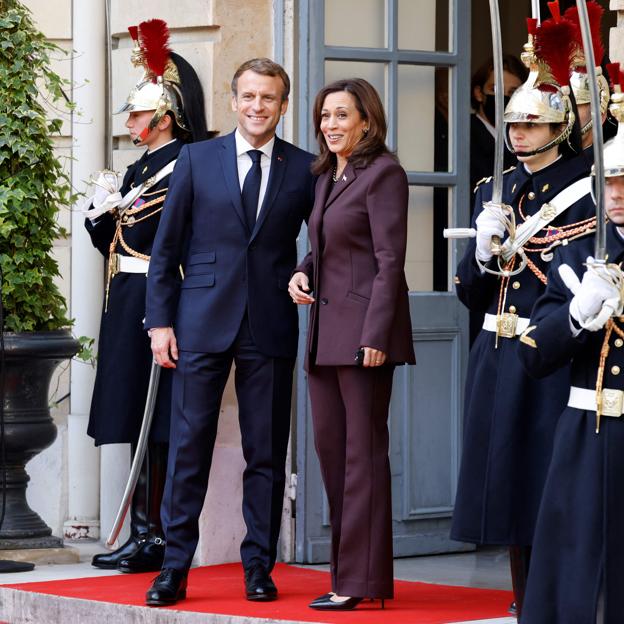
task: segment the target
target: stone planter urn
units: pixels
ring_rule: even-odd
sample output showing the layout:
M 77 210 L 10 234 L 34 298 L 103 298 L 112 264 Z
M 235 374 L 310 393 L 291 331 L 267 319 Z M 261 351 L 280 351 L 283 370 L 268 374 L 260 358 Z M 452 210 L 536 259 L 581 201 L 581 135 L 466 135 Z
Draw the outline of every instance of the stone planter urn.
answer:
M 30 479 L 25 468 L 27 462 L 55 441 L 57 434 L 57 428 L 51 417 L 48 401 L 49 388 L 53 372 L 61 362 L 74 356 L 79 350 L 79 344 L 68 331 L 56 331 L 4 333 L 4 395 L 3 399 L 5 452 L 4 475 L 0 447 L 0 519 L 2 515 L 2 490 L 6 476 L 6 505 L 0 529 L 0 549 L 18 549 L 63 547 L 62 539 L 52 536 L 52 531 L 35 511 L 30 508 L 26 500 L 26 488 Z

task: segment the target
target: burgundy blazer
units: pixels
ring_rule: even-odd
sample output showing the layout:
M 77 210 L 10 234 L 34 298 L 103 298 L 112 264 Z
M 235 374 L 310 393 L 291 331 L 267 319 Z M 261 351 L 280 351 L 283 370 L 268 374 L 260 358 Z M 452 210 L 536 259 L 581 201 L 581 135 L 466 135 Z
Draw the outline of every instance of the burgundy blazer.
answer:
M 355 365 L 355 352 L 364 345 L 386 352 L 389 364 L 416 363 L 413 348 L 407 285 L 404 272 L 407 232 L 408 186 L 406 173 L 392 156 L 385 154 L 378 157 L 367 167 L 357 168 L 348 163 L 339 181 L 333 184 L 331 171 L 321 176 L 316 183 L 315 202 L 308 225 L 311 250 L 296 270 L 305 272 L 313 285 L 315 300 L 311 311 L 305 368 L 312 362 L 321 365 Z

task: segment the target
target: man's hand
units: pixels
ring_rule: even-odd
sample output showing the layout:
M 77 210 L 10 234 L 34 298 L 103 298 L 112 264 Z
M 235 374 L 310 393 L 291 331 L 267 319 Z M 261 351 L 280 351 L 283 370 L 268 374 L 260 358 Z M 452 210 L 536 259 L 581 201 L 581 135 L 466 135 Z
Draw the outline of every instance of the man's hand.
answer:
M 364 353 L 363 367 L 377 367 L 383 365 L 387 359 L 387 355 L 383 352 L 379 350 L 369 347 L 363 347 Z
M 177 341 L 172 327 L 164 327 L 162 328 L 153 328 L 148 331 L 151 338 L 151 347 L 155 362 L 160 366 L 167 368 L 176 368 L 175 362 L 178 358 Z
M 288 291 L 293 301 L 297 304 L 308 305 L 314 302 L 314 298 L 308 294 L 310 291 L 308 276 L 302 272 L 297 272 L 292 277 L 288 286 Z

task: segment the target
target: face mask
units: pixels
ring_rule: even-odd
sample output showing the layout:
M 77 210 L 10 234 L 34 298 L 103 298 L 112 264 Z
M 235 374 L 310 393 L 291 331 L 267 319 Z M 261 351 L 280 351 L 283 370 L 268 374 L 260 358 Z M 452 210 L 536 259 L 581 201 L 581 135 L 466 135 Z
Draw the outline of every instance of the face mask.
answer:
M 485 100 L 482 105 L 484 113 L 488 121 L 494 126 L 495 124 L 495 94 L 484 94 Z M 507 108 L 506 107 L 510 100 L 510 96 L 504 96 L 504 104 L 503 108 Z

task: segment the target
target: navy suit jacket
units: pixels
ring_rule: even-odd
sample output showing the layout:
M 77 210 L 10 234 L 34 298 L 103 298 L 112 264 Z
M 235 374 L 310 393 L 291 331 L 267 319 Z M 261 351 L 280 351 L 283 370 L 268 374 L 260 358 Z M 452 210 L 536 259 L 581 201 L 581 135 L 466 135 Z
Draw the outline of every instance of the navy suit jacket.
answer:
M 247 310 L 252 335 L 259 351 L 270 357 L 296 357 L 298 329 L 297 309 L 287 292 L 290 275 L 296 264 L 296 240 L 303 221 L 308 219 L 314 200 L 315 178 L 309 170 L 314 156 L 276 137 L 266 193 L 253 233 L 248 231 L 241 200 L 234 133 L 222 137 L 183 146 L 172 175 L 159 227 L 153 247 L 147 282 L 145 328 L 174 326 L 179 348 L 188 351 L 218 353 L 226 351 L 236 338 L 243 316 Z M 178 277 L 180 264 L 185 272 L 181 285 Z

